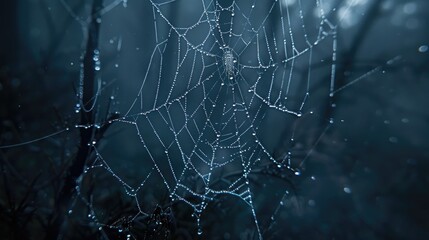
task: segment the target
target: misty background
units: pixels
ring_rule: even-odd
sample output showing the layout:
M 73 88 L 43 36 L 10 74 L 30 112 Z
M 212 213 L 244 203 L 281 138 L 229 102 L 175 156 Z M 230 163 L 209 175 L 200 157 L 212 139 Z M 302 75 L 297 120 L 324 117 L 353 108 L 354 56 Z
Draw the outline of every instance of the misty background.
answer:
M 264 239 L 427 239 L 429 235 L 429 191 L 429 112 L 426 105 L 429 101 L 429 2 L 422 0 L 403 1 L 381 0 L 332 0 L 316 1 L 280 0 L 271 8 L 274 1 L 190 1 L 99 1 L 17 0 L 0 3 L 0 23 L 4 33 L 0 39 L 0 153 L 2 176 L 0 182 L 0 230 L 5 239 L 56 239 L 58 235 L 65 239 L 259 239 L 248 203 L 233 196 L 223 195 L 210 202 L 200 216 L 200 228 L 191 205 L 170 196 L 166 185 L 176 182 L 170 170 L 183 171 L 181 155 L 191 153 L 194 145 L 190 139 L 203 133 L 205 140 L 216 138 L 215 133 L 201 130 L 209 112 L 213 112 L 209 119 L 213 123 L 226 123 L 224 106 L 232 106 L 235 100 L 229 89 L 216 98 L 217 90 L 222 91 L 221 83 L 244 89 L 244 104 L 257 120 L 257 135 L 271 156 L 285 164 L 278 168 L 262 153 L 260 166 L 250 176 L 253 204 Z M 291 31 L 298 51 L 308 48 L 306 38 L 313 44 L 318 38 L 321 24 L 326 36 L 311 52 L 306 52 L 281 66 L 279 71 L 265 70 L 260 65 L 281 62 L 293 53 L 291 33 L 281 36 L 280 8 L 289 10 Z M 252 89 L 271 102 L 280 94 L 282 74 L 292 74 L 290 97 L 279 103 L 295 112 L 290 114 L 269 107 L 261 100 L 250 101 L 253 93 L 245 81 L 258 86 Z M 241 164 L 232 163 L 219 172 L 213 172 L 214 188 L 223 189 L 224 183 L 242 176 Z M 168 113 L 177 127 L 184 127 L 190 118 L 198 128 L 189 130 L 189 136 L 174 136 L 162 118 Z M 204 193 L 204 181 L 191 172 L 186 174 L 182 184 L 199 193 Z M 225 63 L 225 48 L 215 48 L 225 36 L 237 61 L 230 72 Z M 152 115 L 140 115 L 169 100 L 170 93 L 172 99 L 183 96 L 189 109 L 184 111 L 178 101 Z M 262 34 L 257 46 L 251 27 L 262 24 L 269 34 Z M 219 31 L 209 34 L 210 24 L 199 20 L 203 12 L 214 24 L 220 23 Z M 202 200 L 184 191 L 177 194 L 197 206 Z M 255 145 L 251 134 L 239 129 L 246 146 Z M 226 149 L 215 153 L 218 158 L 234 156 L 236 149 Z M 335 95 L 329 98 L 333 63 L 335 67 Z M 201 140 L 198 150 L 210 156 L 212 147 Z M 187 33 L 187 42 L 177 36 L 197 21 L 201 23 Z M 159 142 L 160 138 L 166 142 L 180 143 L 182 148 L 166 148 Z M 301 111 L 309 71 L 309 97 Z M 225 127 L 225 145 L 234 145 L 226 136 L 237 129 Z M 195 168 L 208 172 L 207 163 L 195 161 Z M 183 56 L 186 48 L 189 55 L 179 67 L 176 59 Z M 321 23 L 321 9 L 333 26 Z M 204 11 L 204 4 L 216 4 L 216 10 Z M 247 124 L 246 115 L 239 113 L 236 120 Z M 204 87 L 215 89 L 208 93 L 198 82 L 207 78 Z M 79 97 L 92 111 L 83 112 Z M 273 41 L 277 42 L 280 54 L 274 54 Z M 197 52 L 187 46 L 197 45 L 204 41 Z M 232 3 L 241 8 L 221 10 Z M 257 157 L 245 154 L 253 164 Z M 188 94 L 189 86 L 195 86 L 196 90 Z M 85 92 L 79 95 L 82 80 Z M 216 99 L 212 107 L 206 99 Z M 151 159 L 156 160 L 161 176 Z M 227 35 L 242 32 L 241 37 Z M 293 170 L 286 169 L 288 159 Z M 230 74 L 237 74 L 233 81 L 229 79 Z M 129 190 L 140 189 L 134 196 Z M 333 47 L 334 29 L 337 45 Z M 287 39 L 284 50 L 280 43 Z M 250 41 L 250 48 L 241 40 Z M 254 69 L 245 66 L 259 66 Z

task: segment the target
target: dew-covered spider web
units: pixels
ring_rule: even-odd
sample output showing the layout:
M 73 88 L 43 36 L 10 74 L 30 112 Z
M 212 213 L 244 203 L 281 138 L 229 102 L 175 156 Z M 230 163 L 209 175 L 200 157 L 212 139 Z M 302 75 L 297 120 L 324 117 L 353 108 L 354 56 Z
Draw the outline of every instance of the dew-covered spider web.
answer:
M 127 134 L 122 134 L 119 141 L 106 144 L 94 142 L 91 147 L 95 154 L 93 161 L 89 161 L 77 187 L 77 201 L 83 201 L 90 210 L 89 218 L 94 226 L 100 229 L 116 229 L 121 232 L 128 229 L 123 223 L 107 221 L 102 208 L 92 196 L 88 196 L 81 185 L 84 178 L 94 179 L 103 174 L 114 180 L 138 210 L 129 216 L 130 221 L 154 215 L 153 210 L 158 200 L 147 200 L 147 192 L 166 192 L 167 202 L 179 202 L 191 208 L 198 235 L 203 235 L 210 226 L 204 224 L 206 209 L 212 204 L 225 197 L 241 206 L 251 224 L 254 238 L 261 239 L 268 234 L 283 203 L 283 199 L 291 190 L 287 184 L 272 193 L 263 192 L 260 185 L 265 186 L 264 180 L 278 173 L 284 178 L 298 177 L 315 141 L 306 150 L 304 156 L 295 156 L 291 149 L 296 145 L 295 128 L 298 120 L 312 114 L 315 109 L 325 104 L 334 106 L 333 98 L 335 90 L 336 26 L 332 19 L 336 17 L 334 1 L 320 0 L 272 0 L 268 1 L 246 0 L 149 0 L 145 6 L 151 8 L 151 16 L 143 18 L 152 20 L 151 24 L 145 24 L 149 45 L 141 47 L 148 57 L 141 66 L 142 73 L 139 79 L 117 79 L 124 86 L 128 84 L 133 86 L 111 97 L 120 100 L 121 116 L 108 122 L 99 122 L 77 128 L 101 127 L 105 124 L 111 124 Z M 127 12 L 133 3 L 124 1 L 106 1 L 102 13 L 102 29 L 106 18 L 120 7 Z M 98 97 L 107 92 L 100 88 L 94 95 L 95 100 L 91 106 L 82 107 L 86 104 L 79 101 L 77 112 L 91 110 L 99 104 Z M 131 153 L 133 160 L 112 154 L 110 150 L 115 147 Z M 126 44 L 119 35 L 111 40 L 120 52 L 120 45 Z M 329 125 L 329 117 L 320 112 L 321 124 Z M 119 170 L 118 163 L 128 164 L 129 173 Z M 97 51 L 96 70 L 103 72 L 103 61 L 99 62 Z M 263 198 L 270 198 L 272 206 L 264 206 Z M 100 188 L 104 183 L 96 183 L 94 189 Z M 130 230 L 127 238 L 136 238 Z M 277 146 L 279 141 L 283 142 L 282 147 Z M 163 224 L 162 218 L 156 224 Z M 74 204 L 70 209 L 70 215 L 73 211 Z

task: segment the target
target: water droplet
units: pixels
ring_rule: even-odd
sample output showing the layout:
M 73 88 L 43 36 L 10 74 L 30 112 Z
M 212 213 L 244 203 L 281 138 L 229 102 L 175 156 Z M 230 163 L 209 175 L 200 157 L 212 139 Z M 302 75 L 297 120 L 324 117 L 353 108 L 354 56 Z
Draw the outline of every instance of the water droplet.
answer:
M 405 118 L 403 118 L 402 117 L 401 122 L 405 123 L 409 123 L 409 119 Z
M 78 113 L 79 113 L 81 109 L 81 106 L 78 102 L 75 106 L 75 112 Z
M 343 189 L 345 193 L 349 194 L 353 191 L 348 187 L 344 187 Z
M 423 45 L 419 47 L 418 51 L 422 53 L 424 53 L 428 51 L 429 49 L 429 47 L 427 45 Z

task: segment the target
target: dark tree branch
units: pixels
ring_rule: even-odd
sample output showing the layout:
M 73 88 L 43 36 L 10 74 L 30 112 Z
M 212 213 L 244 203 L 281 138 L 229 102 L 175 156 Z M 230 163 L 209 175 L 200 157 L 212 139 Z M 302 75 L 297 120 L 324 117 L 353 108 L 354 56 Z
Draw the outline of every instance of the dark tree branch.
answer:
M 91 155 L 92 151 L 91 142 L 101 139 L 104 133 L 107 129 L 109 125 L 109 120 L 106 124 L 98 130 L 92 127 L 84 128 L 80 128 L 80 143 L 76 157 L 67 170 L 65 175 L 63 184 L 56 199 L 56 209 L 55 209 L 51 228 L 49 228 L 45 239 L 63 239 L 62 230 L 66 225 L 66 217 L 67 211 L 70 206 L 70 202 L 78 179 L 83 173 L 85 164 Z M 82 60 L 83 66 L 83 84 L 81 104 L 83 108 L 81 112 L 81 119 L 80 124 L 86 126 L 90 126 L 94 124 L 96 112 L 91 106 L 88 111 L 86 105 L 91 105 L 95 104 L 93 97 L 94 95 L 96 78 L 98 69 L 96 68 L 99 60 L 95 58 L 99 56 L 98 49 L 101 11 L 103 6 L 103 0 L 94 0 L 92 5 L 91 20 L 88 29 L 88 35 L 86 48 L 84 56 Z M 118 115 L 113 115 L 108 120 L 116 119 Z
M 94 0 L 93 5 L 91 22 L 88 31 L 89 31 L 86 50 L 83 60 L 83 80 L 85 88 L 84 87 L 82 102 L 91 104 L 91 100 L 94 93 L 94 87 L 96 79 L 95 60 L 94 62 L 95 51 L 98 51 L 98 44 L 100 24 L 97 20 L 100 16 L 99 13 L 102 7 L 102 0 Z M 90 143 L 93 138 L 93 128 L 80 128 L 80 146 L 76 158 L 68 170 L 66 176 L 63 188 L 60 192 L 59 201 L 69 198 L 76 184 L 76 179 L 80 176 L 83 171 L 83 168 L 90 152 Z M 94 110 L 87 111 L 81 110 L 81 125 L 87 126 L 93 124 L 94 120 Z

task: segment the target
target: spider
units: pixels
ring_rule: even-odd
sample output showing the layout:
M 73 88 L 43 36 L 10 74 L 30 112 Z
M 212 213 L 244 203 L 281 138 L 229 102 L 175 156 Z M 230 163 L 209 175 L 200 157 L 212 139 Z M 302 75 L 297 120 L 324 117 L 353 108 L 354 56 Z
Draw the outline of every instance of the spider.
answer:
M 225 71 L 226 74 L 228 79 L 232 82 L 234 79 L 236 74 L 235 72 L 236 68 L 235 65 L 237 61 L 234 57 L 234 55 L 230 48 L 228 48 L 224 50 L 224 51 L 222 59 Z

